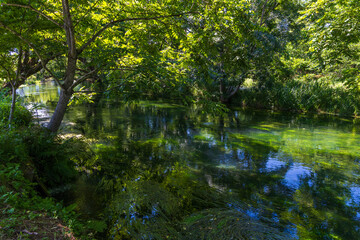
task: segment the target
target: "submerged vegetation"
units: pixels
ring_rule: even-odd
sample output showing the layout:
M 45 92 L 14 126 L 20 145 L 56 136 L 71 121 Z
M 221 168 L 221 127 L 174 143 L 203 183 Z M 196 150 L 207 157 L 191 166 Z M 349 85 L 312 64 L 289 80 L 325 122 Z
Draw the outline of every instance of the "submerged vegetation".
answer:
M 84 1 L 62 0 L 0 0 L 0 239 L 293 239 L 360 239 L 359 135 L 360 85 L 359 71 L 360 17 L 360 3 L 356 0 L 309 1 L 287 0 L 182 0 L 92 0 Z
M 14 238 L 24 236 L 35 239 L 40 236 L 53 238 L 55 233 L 45 230 L 59 225 L 56 236 L 86 239 L 217 239 L 221 238 L 254 239 L 338 238 L 347 239 L 359 236 L 356 213 L 359 207 L 357 193 L 359 127 L 356 122 L 323 115 L 308 116 L 235 110 L 219 117 L 199 113 L 198 109 L 180 107 L 174 104 L 145 102 L 122 104 L 103 102 L 101 108 L 96 103 L 71 107 L 70 111 L 76 112 L 76 118 L 67 119 L 75 124 L 67 127 L 69 134 L 55 135 L 33 124 L 9 130 L 7 124 L 3 126 L 0 139 L 2 198 L 1 233 L 4 238 Z M 83 131 L 84 137 L 77 137 Z

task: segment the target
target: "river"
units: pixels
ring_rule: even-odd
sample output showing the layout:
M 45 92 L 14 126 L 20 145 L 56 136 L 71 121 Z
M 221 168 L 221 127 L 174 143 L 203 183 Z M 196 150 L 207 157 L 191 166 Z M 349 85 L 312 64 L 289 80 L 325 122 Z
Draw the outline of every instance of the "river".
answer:
M 104 100 L 97 104 L 85 104 L 71 107 L 66 114 L 60 133 L 81 135 L 89 140 L 93 155 L 85 165 L 83 177 L 72 187 L 71 196 L 72 202 L 77 203 L 77 210 L 90 219 L 95 229 L 104 231 L 97 238 L 124 239 L 360 239 L 360 183 L 359 179 L 360 169 L 360 123 L 355 119 L 348 119 L 326 115 L 298 115 L 265 111 L 251 111 L 234 108 L 223 116 L 214 116 L 202 113 L 201 109 L 163 102 L 140 101 L 136 103 L 116 103 Z M 48 83 L 44 85 L 34 85 L 21 88 L 18 94 L 25 96 L 33 109 L 37 108 L 38 122 L 44 124 L 55 107 L 48 101 L 56 101 L 59 91 L 53 84 Z

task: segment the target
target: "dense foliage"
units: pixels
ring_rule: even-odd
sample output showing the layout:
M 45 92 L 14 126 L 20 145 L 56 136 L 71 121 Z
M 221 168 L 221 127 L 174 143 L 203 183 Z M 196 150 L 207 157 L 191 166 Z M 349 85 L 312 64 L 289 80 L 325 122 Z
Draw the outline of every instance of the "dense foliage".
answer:
M 61 123 L 66 107 L 75 91 L 74 98 L 86 100 L 86 95 L 94 91 L 98 93 L 96 100 L 104 93 L 111 94 L 126 100 L 145 98 L 155 99 L 160 98 L 179 100 L 186 104 L 197 102 L 204 105 L 207 110 L 222 110 L 223 106 L 217 102 L 236 105 L 255 106 L 277 109 L 290 109 L 296 111 L 317 111 L 351 115 L 358 115 L 358 62 L 359 32 L 357 11 L 359 7 L 356 1 L 316 1 L 302 2 L 290 0 L 282 1 L 267 0 L 263 1 L 129 1 L 122 3 L 115 1 L 33 1 L 30 5 L 25 1 L 3 0 L 1 10 L 3 15 L 0 20 L 2 35 L 0 41 L 5 42 L 11 40 L 12 44 L 1 48 L 1 78 L 16 87 L 30 77 L 51 78 L 57 82 L 63 91 L 58 106 L 48 128 L 55 132 Z M 34 21 L 38 24 L 28 24 Z M 350 95 L 345 100 L 344 95 Z M 253 84 L 247 85 L 248 80 Z
M 16 127 L 23 126 L 27 126 L 29 125 L 31 120 L 32 120 L 32 114 L 23 106 L 18 103 L 16 105 L 16 109 L 14 113 L 13 120 L 13 125 L 18 126 Z M 11 99 L 5 96 L 0 92 L 0 97 L 1 97 L 5 98 L 0 103 L 0 128 L 4 126 L 8 123 L 8 120 L 10 112 L 11 106 Z
M 72 238 L 77 235 L 89 236 L 95 231 L 77 219 L 79 215 L 74 212 L 74 206 L 65 207 L 50 197 L 66 190 L 69 184 L 73 182 L 78 175 L 73 159 L 82 159 L 82 155 L 77 153 L 80 149 L 84 149 L 85 145 L 79 140 L 64 140 L 45 131 L 41 127 L 29 125 L 32 115 L 27 109 L 19 104 L 15 109 L 12 129 L 7 128 L 7 117 L 10 106 L 7 96 L 0 101 L 0 115 L 4 117 L 4 121 L 0 122 L 0 227 L 0 239 L 20 239 L 24 237 L 32 239 L 47 238 L 65 239 Z
M 86 1 L 56 0 L 0 0 L 0 83 L 12 96 L 0 91 L 0 130 L 1 230 L 6 232 L 0 238 L 21 237 L 23 229 L 13 231 L 19 218 L 26 222 L 44 214 L 41 209 L 53 213 L 51 217 L 59 216 L 69 223 L 73 220 L 80 226 L 73 214 L 46 196 L 65 192 L 74 181 L 80 181 L 90 173 L 99 188 L 91 192 L 103 191 L 103 197 L 112 209 L 109 219 L 101 215 L 87 225 L 98 234 L 106 230 L 117 238 L 162 238 L 173 236 L 191 239 L 195 234 L 199 239 L 219 238 L 226 234 L 245 234 L 244 238 L 268 237 L 285 238 L 283 234 L 260 221 L 251 221 L 244 215 L 226 207 L 213 188 L 196 183 L 196 173 L 173 159 L 182 157 L 162 152 L 152 143 L 127 142 L 119 144 L 119 150 L 100 144 L 91 149 L 82 141 L 62 138 L 56 135 L 69 105 L 86 102 L 99 104 L 101 97 L 125 100 L 162 99 L 188 105 L 195 103 L 201 108 L 200 112 L 211 112 L 225 117 L 229 107 L 246 107 L 303 112 L 321 112 L 358 117 L 360 110 L 360 82 L 359 71 L 360 29 L 359 0 L 313 0 L 309 1 L 287 0 L 134 0 L 118 1 L 90 0 Z M 20 85 L 28 83 L 28 79 L 53 80 L 60 89 L 59 99 L 46 130 L 31 124 L 32 115 L 17 99 L 16 91 Z M 226 227 L 209 232 L 195 230 L 215 218 L 210 227 L 228 225 L 235 228 L 235 233 Z M 205 201 L 196 194 L 213 196 L 217 205 L 202 205 Z M 161 155 L 150 164 L 144 160 L 154 157 L 142 153 L 147 151 Z M 160 169 L 155 161 L 163 162 L 164 158 L 170 161 L 168 169 Z M 235 220 L 249 221 L 247 226 L 239 225 Z M 113 197 L 109 189 L 118 189 Z M 84 236 L 94 236 L 85 229 Z M 15 217 L 5 221 L 12 213 Z

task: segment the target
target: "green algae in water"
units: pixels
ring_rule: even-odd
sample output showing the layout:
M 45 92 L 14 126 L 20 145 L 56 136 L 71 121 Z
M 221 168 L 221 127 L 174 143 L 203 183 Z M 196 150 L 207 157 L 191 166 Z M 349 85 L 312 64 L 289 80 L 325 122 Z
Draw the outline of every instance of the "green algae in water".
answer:
M 209 128 L 196 122 L 178 117 L 177 124 L 157 133 L 150 138 L 144 136 L 142 145 L 151 144 L 157 149 L 138 148 L 135 158 L 143 161 L 150 157 L 151 167 L 153 161 L 159 163 L 157 170 L 157 184 L 167 178 L 162 172 L 174 167 L 166 167 L 158 160 L 164 156 L 160 151 L 167 152 L 168 165 L 182 159 L 179 164 L 185 166 L 183 172 L 194 173 L 192 181 L 184 183 L 179 176 L 171 176 L 172 183 L 183 182 L 182 189 L 176 196 L 161 197 L 160 195 L 167 196 L 172 187 L 157 191 L 158 200 L 174 198 L 174 202 L 179 203 L 185 197 L 190 202 L 177 208 L 182 209 L 181 213 L 158 216 L 130 231 L 130 237 L 142 232 L 144 238 L 201 239 L 228 239 L 237 235 L 239 239 L 261 239 L 332 238 L 336 237 L 345 239 L 359 235 L 357 228 L 358 224 L 356 216 L 358 206 L 349 203 L 354 201 L 350 186 L 356 185 L 359 168 L 356 160 L 358 135 L 353 133 L 349 134 L 346 129 L 328 128 L 321 125 L 308 127 L 302 123 L 289 124 L 276 122 L 268 123 L 262 119 L 259 128 L 254 127 L 254 122 L 244 124 L 252 127 L 239 127 L 236 122 L 226 124 L 231 127 L 224 128 L 220 126 Z M 240 200 L 243 204 L 241 210 L 227 207 L 227 203 L 232 203 Z M 202 204 L 194 204 L 195 192 L 202 196 L 195 199 Z M 204 186 L 213 190 L 205 192 L 199 190 Z M 167 123 L 163 122 L 158 129 L 162 129 Z M 143 215 L 144 208 L 140 208 L 139 215 Z M 237 225 L 235 219 L 241 219 L 241 224 Z M 211 206 L 207 204 L 215 202 L 216 205 Z M 141 164 L 142 168 L 147 169 L 146 165 Z M 161 207 L 162 211 L 167 211 L 165 207 Z M 247 211 L 250 205 L 253 210 Z M 213 199 L 217 194 L 220 198 Z M 224 225 L 232 228 L 219 227 Z M 252 214 L 257 211 L 255 218 Z M 144 154 L 145 149 L 150 152 Z
M 227 239 L 240 235 L 244 239 L 327 239 L 360 239 L 360 183 L 359 179 L 360 173 L 360 126 L 351 120 L 321 115 L 308 116 L 246 111 L 234 111 L 220 117 L 199 114 L 192 109 L 178 108 L 172 104 L 164 107 L 155 102 L 151 104 L 121 104 L 93 109 L 91 105 L 73 107 L 70 114 L 65 116 L 65 120 L 71 122 L 69 130 L 75 132 L 82 128 L 85 137 L 97 138 L 99 145 L 93 147 L 96 157 L 85 167 L 92 168 L 92 177 L 97 178 L 99 183 L 95 192 L 104 198 L 103 209 L 93 214 L 94 218 L 106 219 L 109 228 L 104 238 L 125 239 Z M 81 204 L 85 204 L 83 196 Z
M 205 210 L 190 217 L 186 220 L 187 224 L 184 228 L 184 234 L 183 239 L 214 239 L 253 239 L 286 240 L 292 238 L 288 234 L 281 232 L 277 228 L 271 227 L 269 223 L 265 223 L 258 220 L 255 220 L 245 214 L 235 210 L 223 209 L 212 209 L 210 210 Z

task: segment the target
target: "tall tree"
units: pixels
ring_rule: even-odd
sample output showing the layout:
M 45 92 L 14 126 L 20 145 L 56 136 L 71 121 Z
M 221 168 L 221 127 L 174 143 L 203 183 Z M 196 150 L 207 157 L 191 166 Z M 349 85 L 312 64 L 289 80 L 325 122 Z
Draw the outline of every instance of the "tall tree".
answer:
M 188 53 L 189 65 L 191 70 L 189 73 L 191 78 L 200 84 L 200 88 L 204 88 L 223 103 L 228 103 L 237 92 L 245 79 L 250 77 L 255 80 L 264 81 L 269 77 L 269 68 L 272 64 L 273 60 L 279 57 L 289 39 L 286 37 L 294 27 L 293 15 L 297 10 L 296 5 L 291 0 L 287 1 L 266 0 L 266 1 L 235 1 L 227 0 L 225 1 L 215 1 L 208 5 L 203 14 L 199 18 L 189 20 L 190 24 L 188 37 L 188 41 L 184 45 L 183 53 Z
M 63 48 L 59 47 L 54 49 L 61 51 L 53 51 L 53 47 L 47 50 L 57 57 L 60 54 L 64 54 L 66 61 L 66 66 L 65 71 L 60 74 L 54 73 L 43 64 L 44 67 L 58 83 L 61 88 L 61 92 L 57 106 L 48 126 L 49 131 L 56 132 L 59 128 L 65 113 L 68 103 L 74 92 L 74 88 L 87 79 L 87 77 L 100 69 L 104 64 L 100 64 L 93 70 L 84 74 L 80 74 L 77 67 L 81 57 L 85 57 L 95 52 L 99 52 L 98 41 L 107 41 L 114 36 L 106 35 L 106 31 L 111 30 L 116 32 L 114 27 L 130 28 L 139 26 L 145 22 L 153 24 L 158 24 L 160 20 L 165 21 L 175 21 L 194 10 L 194 6 L 198 6 L 195 1 L 185 1 L 181 2 L 175 1 L 129 1 L 123 2 L 115 1 L 74 1 L 62 0 L 61 3 L 57 1 L 33 1 L 29 4 L 19 4 L 12 1 L 3 1 L 2 6 L 26 9 L 28 11 L 36 12 L 40 16 L 58 27 L 59 31 L 51 37 L 50 35 L 50 40 L 64 45 Z M 0 23 L 0 26 L 4 28 L 21 39 L 31 47 L 33 51 L 37 52 L 41 62 L 45 63 L 38 46 L 33 43 L 24 37 L 18 32 Z M 126 33 L 122 32 L 117 37 L 117 44 L 126 44 Z M 99 57 L 92 60 L 98 61 Z M 54 46 L 61 46 L 58 44 L 54 44 Z
M 307 43 L 309 50 L 309 54 L 312 60 L 318 64 L 320 70 L 333 73 L 335 79 L 346 83 L 357 90 L 360 89 L 359 67 L 360 29 L 360 2 L 356 0 L 339 0 L 325 1 L 318 0 L 309 2 L 299 18 L 300 23 L 307 24 L 304 30 L 308 35 L 309 39 Z
M 42 35 L 37 33 L 45 29 L 49 30 L 47 22 L 41 22 L 37 15 L 32 13 L 28 14 L 25 10 L 13 11 L 7 7 L 0 7 L 0 13 L 0 77 L 5 80 L 5 86 L 7 86 L 11 89 L 12 95 L 12 101 L 9 118 L 9 127 L 11 123 L 15 109 L 16 95 L 16 90 L 20 85 L 24 83 L 27 78 L 39 71 L 43 68 L 43 63 L 39 62 L 39 59 L 29 45 L 22 41 L 22 38 L 32 39 L 32 41 L 37 40 Z M 45 64 L 51 59 L 47 59 Z

